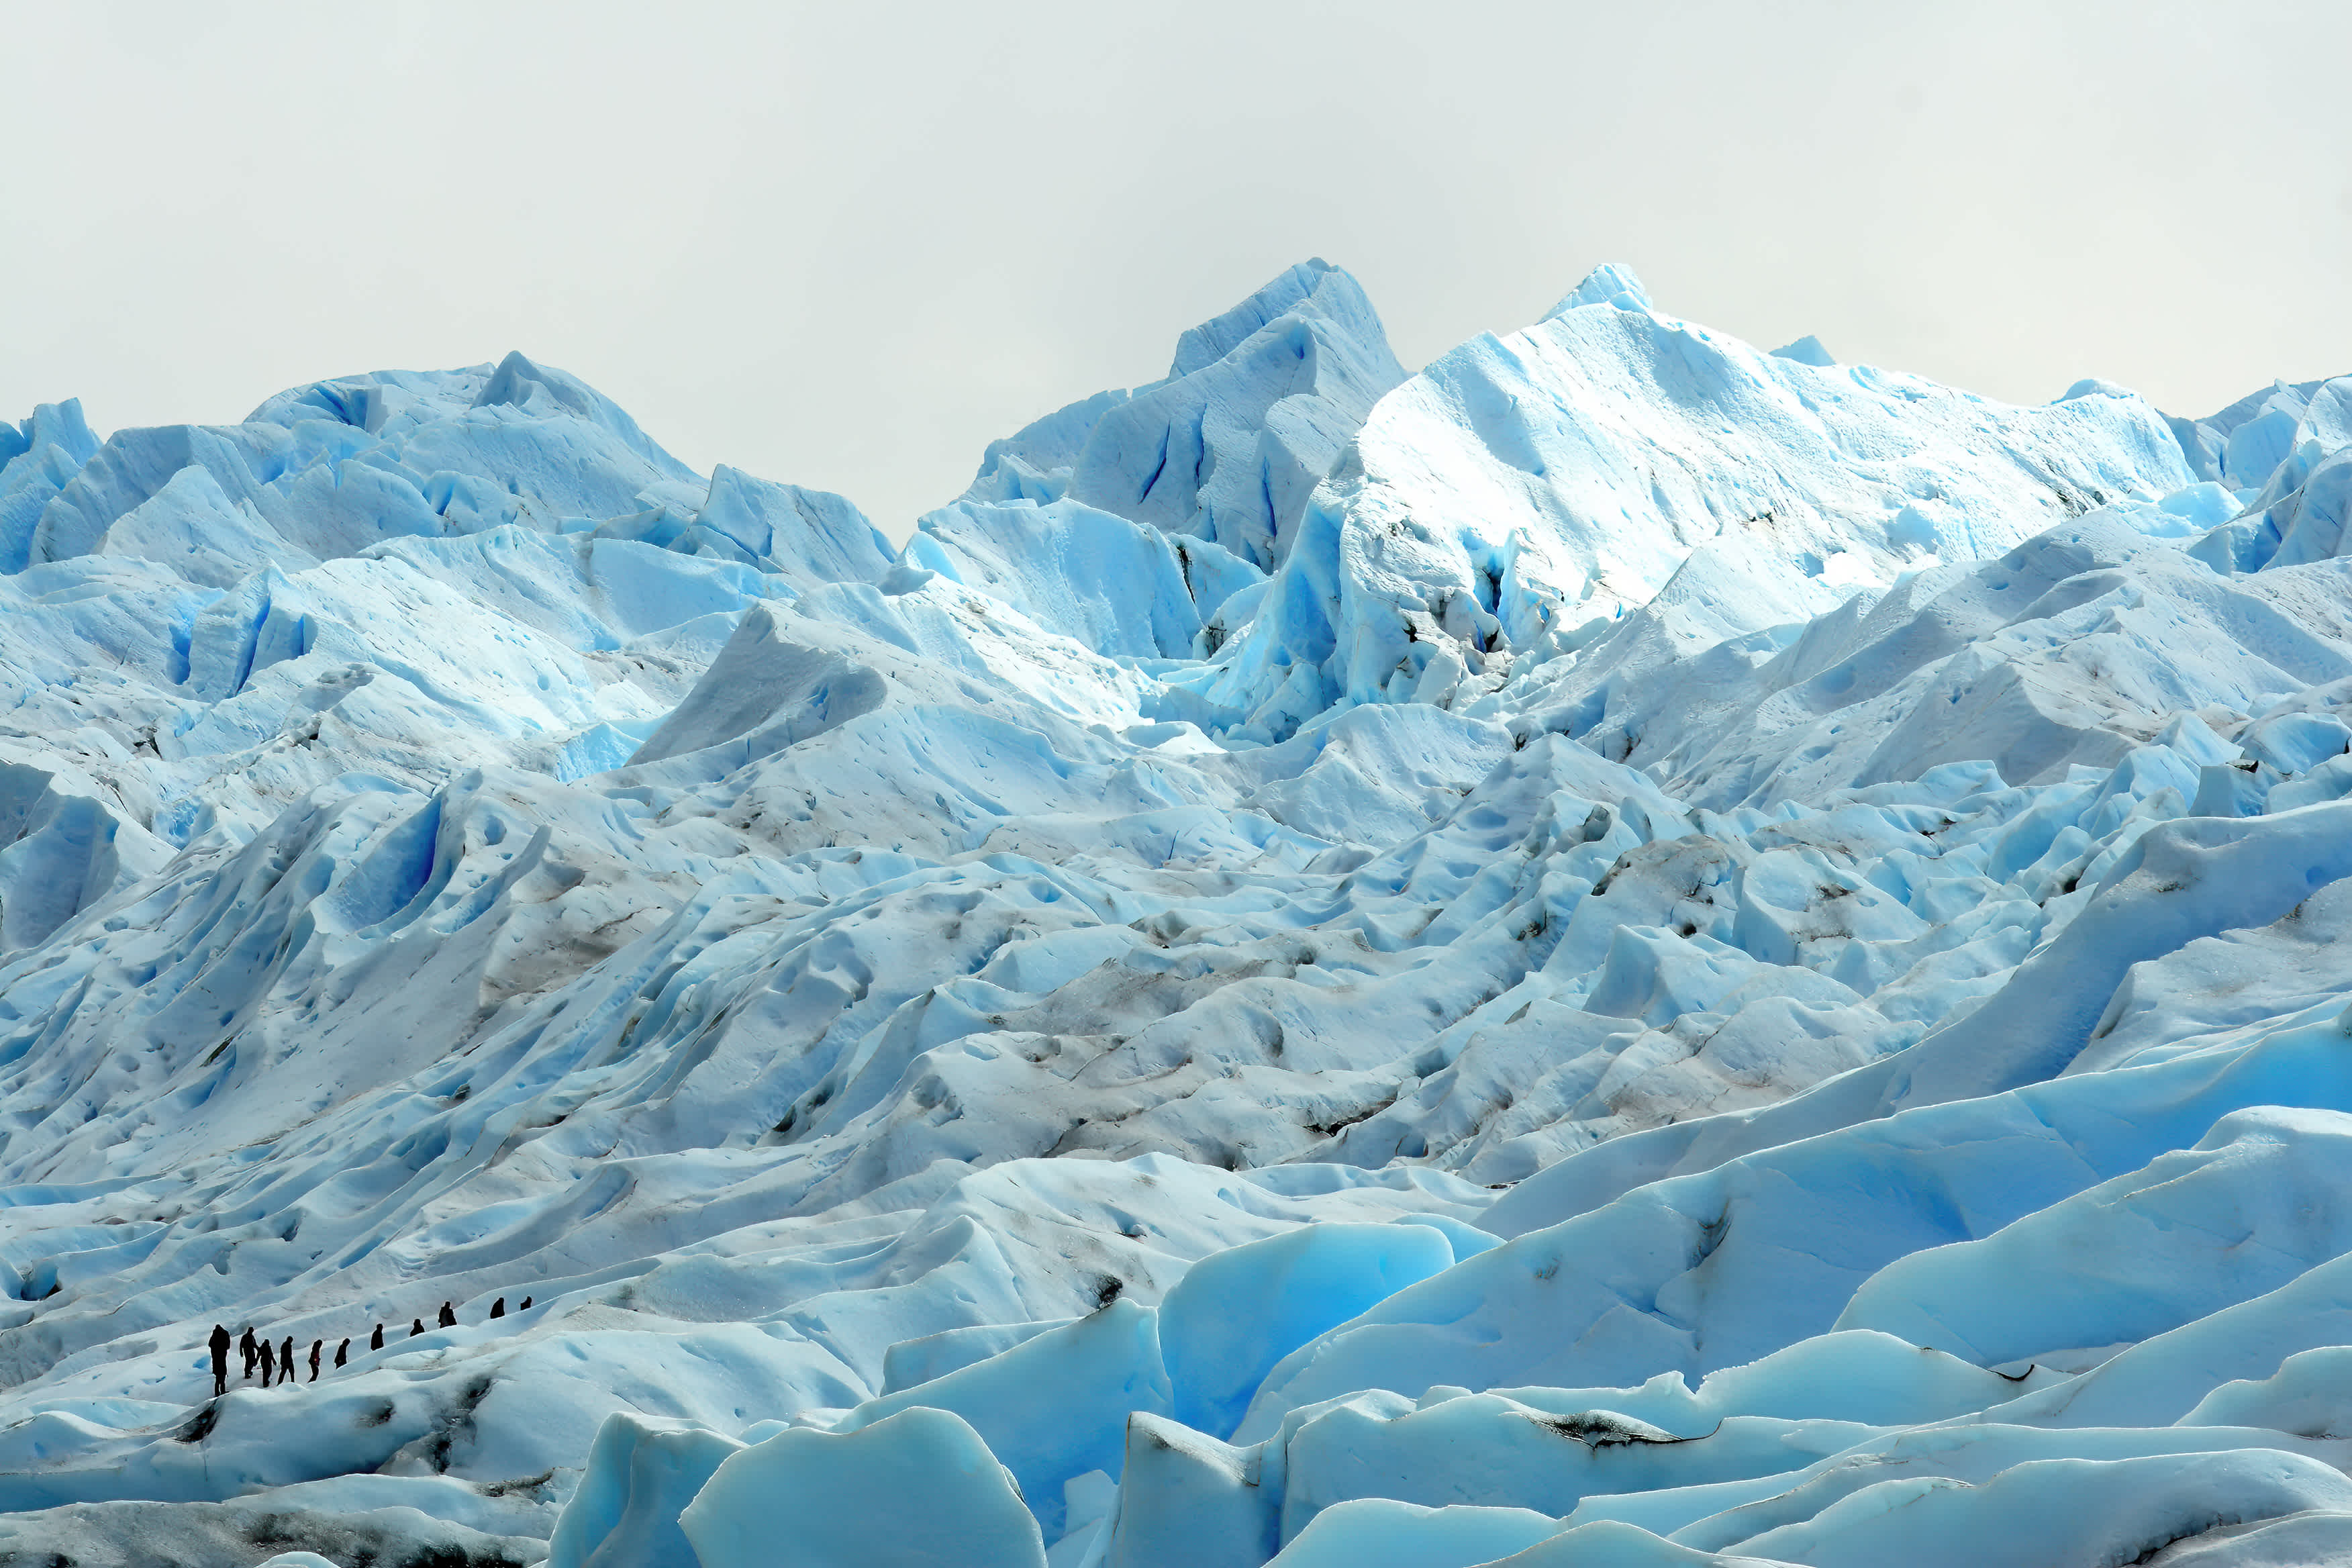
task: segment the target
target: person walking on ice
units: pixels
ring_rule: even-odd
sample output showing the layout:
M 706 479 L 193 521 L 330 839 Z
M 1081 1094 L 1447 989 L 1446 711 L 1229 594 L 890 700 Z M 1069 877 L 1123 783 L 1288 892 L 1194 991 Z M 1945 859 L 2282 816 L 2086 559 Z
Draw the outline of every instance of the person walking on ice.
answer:
M 249 1323 L 244 1330 L 238 1343 L 243 1362 L 243 1380 L 250 1381 L 253 1376 L 258 1348 L 252 1327 Z
M 267 1339 L 260 1342 L 259 1350 L 259 1364 L 261 1373 L 262 1385 L 265 1390 L 271 1386 L 275 1367 L 274 1348 Z
M 310 1371 L 310 1382 L 316 1382 L 320 1374 L 323 1347 L 323 1339 L 314 1339 L 308 1356 Z
M 208 1342 L 214 1382 L 213 1397 L 224 1396 L 226 1391 L 228 1353 L 233 1342 L 225 1326 L 216 1323 L 212 1330 Z

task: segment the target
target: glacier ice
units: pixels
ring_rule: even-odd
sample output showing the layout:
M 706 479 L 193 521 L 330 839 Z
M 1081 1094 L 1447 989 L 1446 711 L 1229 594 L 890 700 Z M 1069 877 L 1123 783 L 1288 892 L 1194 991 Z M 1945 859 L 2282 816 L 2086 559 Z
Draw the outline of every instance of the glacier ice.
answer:
M 701 1568 L 751 1568 L 776 1561 L 780 1550 L 804 1563 L 899 1568 L 1044 1568 L 1042 1543 L 1011 1477 L 971 1426 L 948 1411 L 917 1405 L 854 1433 L 837 1435 L 806 1428 L 789 1429 L 726 1457 L 680 1514 L 679 1523 Z
M 2352 1559 L 2352 1250 L 2336 1213 L 2352 1125 L 2351 378 L 2271 385 L 2203 419 L 2171 416 L 2103 380 L 2017 408 L 1794 342 L 1769 353 L 1664 310 L 1627 267 L 1600 268 L 1522 331 L 1477 337 L 1409 374 L 1353 277 L 1310 260 L 1179 338 L 1165 379 L 1077 400 L 988 447 L 973 482 L 894 548 L 847 498 L 677 460 L 586 382 L 518 354 L 461 370 L 341 375 L 278 395 L 238 425 L 95 432 L 70 400 L 0 430 L 0 1551 L 58 1563 L 1008 1563 L 1054 1568 L 1393 1564 L 2305 1563 Z M 319 1379 L 209 1391 L 213 1323 L 351 1350 Z

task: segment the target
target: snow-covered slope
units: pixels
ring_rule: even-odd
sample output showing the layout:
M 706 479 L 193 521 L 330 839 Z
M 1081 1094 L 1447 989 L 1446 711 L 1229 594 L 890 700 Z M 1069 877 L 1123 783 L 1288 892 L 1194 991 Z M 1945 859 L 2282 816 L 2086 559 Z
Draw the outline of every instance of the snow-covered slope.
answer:
M 329 380 L 275 397 L 240 426 L 92 433 L 69 402 L 0 436 L 0 1548 L 59 1563 L 376 1563 L 1107 1565 L 2352 1562 L 2352 1243 L 2333 1202 L 2352 1166 L 2352 724 L 2351 380 L 2270 388 L 2206 420 L 2169 419 L 2105 383 L 2017 409 L 1795 345 L 1771 355 L 1659 310 L 1623 268 L 1601 268 L 1527 331 L 1471 342 L 1408 378 L 1353 279 L 1315 261 L 1181 338 L 1166 381 L 1074 404 L 992 447 L 975 483 L 895 552 L 845 499 L 677 462 L 584 383 L 528 361 Z M 299 1381 L 209 1396 L 212 1324 L 294 1342 Z

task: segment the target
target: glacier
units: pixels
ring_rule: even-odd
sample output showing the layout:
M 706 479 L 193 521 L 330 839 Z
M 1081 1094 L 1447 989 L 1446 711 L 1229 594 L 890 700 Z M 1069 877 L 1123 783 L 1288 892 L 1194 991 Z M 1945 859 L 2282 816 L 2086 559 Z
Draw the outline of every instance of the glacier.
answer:
M 54 1564 L 1016 1565 L 1020 1568 L 2352 1563 L 2352 378 L 2273 386 L 2191 419 L 2095 378 L 2017 407 L 1796 342 L 1769 353 L 1659 307 L 1628 267 L 1597 268 L 1538 321 L 1406 370 L 1356 279 L 1316 258 L 1180 337 L 1163 380 L 1081 397 L 987 447 L 972 483 L 894 545 L 848 498 L 678 460 L 585 381 L 529 359 L 336 377 L 273 396 L 240 425 L 96 432 L 72 400 L 0 428 L 0 1552 Z M 210 1384 L 214 1323 L 327 1350 L 320 1375 Z

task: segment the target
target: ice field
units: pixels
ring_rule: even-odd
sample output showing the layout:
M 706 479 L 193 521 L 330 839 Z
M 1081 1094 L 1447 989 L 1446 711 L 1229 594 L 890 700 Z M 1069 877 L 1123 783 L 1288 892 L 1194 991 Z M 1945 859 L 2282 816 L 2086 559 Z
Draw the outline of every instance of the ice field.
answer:
M 2096 380 L 2019 408 L 1797 343 L 1769 353 L 1654 304 L 1628 268 L 1600 268 L 1538 322 L 1406 371 L 1351 276 L 1311 260 L 1178 340 L 1166 380 L 1083 398 L 989 447 L 971 484 L 896 548 L 845 498 L 677 460 L 585 382 L 530 360 L 340 377 L 277 395 L 239 426 L 93 431 L 72 401 L 0 432 L 0 1563 L 653 1568 L 1823 1568 L 2352 1564 L 2352 379 L 2272 387 L 2194 420 Z M 349 1362 L 214 1398 L 206 1337 L 216 1321 Z

